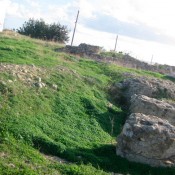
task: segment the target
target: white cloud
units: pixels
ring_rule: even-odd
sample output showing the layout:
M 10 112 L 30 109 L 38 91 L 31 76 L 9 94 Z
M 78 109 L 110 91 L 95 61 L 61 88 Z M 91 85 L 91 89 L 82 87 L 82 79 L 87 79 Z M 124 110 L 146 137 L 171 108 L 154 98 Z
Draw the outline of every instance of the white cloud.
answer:
M 50 5 L 49 4 L 47 13 L 45 13 L 43 14 L 43 18 L 47 20 L 46 21 L 50 23 L 53 22 L 58 22 L 58 21 L 60 22 L 61 21 L 65 23 L 69 23 L 71 21 L 69 17 L 69 11 L 71 7 L 71 4 L 69 3 L 65 5 Z
M 25 0 L 26 2 L 27 4 L 28 2 L 28 6 L 29 5 L 34 8 L 35 8 L 35 9 L 40 7 L 40 4 L 38 0 Z
M 171 24 L 175 15 L 174 4 L 174 0 L 153 0 L 155 1 L 150 0 L 144 1 L 146 0 L 109 0 L 111 1 L 105 0 L 73 0 L 69 2 L 60 5 L 59 2 L 52 5 L 52 3 L 44 8 L 41 4 L 45 2 L 38 0 L 23 0 L 23 3 L 16 3 L 11 0 L 12 2 L 8 10 L 8 14 L 21 18 L 25 18 L 25 19 L 33 17 L 38 18 L 43 18 L 51 22 L 59 20 L 70 22 L 75 19 L 77 10 L 80 10 L 80 19 L 84 20 L 87 18 L 91 18 L 92 20 L 99 14 L 107 14 L 120 20 L 121 21 L 133 23 L 142 23 L 154 29 L 156 33 L 161 34 L 167 35 L 175 37 L 174 30 L 175 32 L 175 25 Z M 0 0 L 1 4 L 10 0 Z M 23 5 L 27 3 L 27 6 Z
M 155 1 L 149 0 L 122 0 L 124 1 L 118 0 L 110 0 L 110 2 L 105 0 L 101 0 L 101 12 L 108 14 L 123 21 L 134 23 L 142 23 L 147 25 L 148 26 L 153 28 L 158 33 L 167 35 L 175 37 L 174 31 L 175 29 L 175 25 L 173 25 L 173 19 L 175 15 L 174 4 L 174 0 L 153 0 Z
M 97 11 L 96 5 L 94 3 L 96 2 L 91 3 L 93 2 L 90 0 L 75 0 L 73 4 L 74 8 L 77 8 L 77 10 L 80 10 L 81 16 L 81 17 L 86 18 L 94 18 L 95 16 L 94 17 L 94 12 Z
M 7 14 L 10 15 L 14 16 L 12 17 L 24 18 L 25 18 L 25 17 L 28 12 L 27 8 L 24 6 L 24 5 L 12 2 L 11 3 L 8 8 L 7 10 Z
M 175 38 L 175 26 L 173 23 L 174 18 L 175 14 L 174 5 L 174 0 L 145 0 L 113 0 L 107 1 L 109 0 L 75 0 L 73 4 L 73 6 L 80 10 L 80 19 L 86 20 L 86 18 L 93 20 L 95 19 L 97 15 L 102 14 L 108 15 L 112 17 L 116 18 L 121 21 L 126 22 L 133 23 L 137 25 L 142 24 L 146 27 L 146 26 L 152 29 L 154 33 L 157 33 L 158 35 L 162 35 Z
M 80 8 L 80 18 L 91 18 L 95 18 L 95 15 L 100 14 L 106 14 L 110 16 L 114 17 L 121 21 L 126 22 L 138 24 L 142 24 L 141 23 L 150 28 L 156 33 L 162 35 L 166 35 L 170 37 L 174 37 L 175 39 L 175 26 L 173 23 L 175 14 L 174 5 L 174 0 L 145 0 L 113 0 L 107 1 L 109 0 L 78 0 L 76 1 L 77 5 L 77 8 Z
M 60 21 L 63 22 L 68 23 L 71 21 L 68 15 L 71 7 L 71 5 L 70 3 L 61 5 L 56 5 L 48 4 L 47 6 L 43 6 L 46 4 L 43 4 L 37 0 L 24 0 L 24 3 L 22 3 L 12 2 L 8 8 L 7 13 L 9 16 L 13 16 L 13 18 L 20 18 L 26 20 L 27 20 L 30 18 L 39 19 L 41 18 L 45 20 L 46 22 L 51 23 Z

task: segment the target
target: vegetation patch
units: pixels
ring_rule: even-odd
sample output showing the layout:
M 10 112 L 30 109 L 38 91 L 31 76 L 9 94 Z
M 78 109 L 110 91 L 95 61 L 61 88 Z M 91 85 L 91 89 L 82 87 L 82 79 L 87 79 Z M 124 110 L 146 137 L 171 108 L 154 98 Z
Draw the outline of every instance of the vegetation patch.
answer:
M 130 162 L 120 157 L 116 156 L 115 149 L 117 136 L 120 132 L 127 116 L 127 111 L 121 109 L 121 106 L 114 104 L 109 94 L 109 87 L 114 83 L 121 81 L 127 76 L 131 74 L 138 76 L 147 76 L 152 77 L 165 78 L 162 74 L 125 68 L 110 64 L 99 63 L 89 59 L 81 58 L 67 54 L 56 52 L 55 48 L 63 46 L 44 42 L 20 36 L 5 36 L 1 33 L 0 40 L 1 38 L 0 48 L 5 48 L 0 50 L 1 62 L 6 63 L 8 68 L 9 63 L 14 69 L 17 65 L 20 69 L 24 66 L 29 67 L 33 65 L 39 70 L 44 70 L 43 76 L 39 74 L 41 81 L 47 85 L 40 87 L 26 84 L 25 81 L 21 81 L 8 71 L 0 74 L 0 90 L 1 94 L 0 101 L 1 108 L 0 113 L 0 174 L 64 174 L 87 175 L 94 174 L 101 175 L 110 174 L 111 172 L 135 175 L 145 174 L 156 175 L 171 174 L 175 173 L 174 169 L 166 168 L 154 168 L 144 165 Z M 57 156 L 63 158 L 72 164 L 64 164 L 47 159 L 43 154 Z M 25 75 L 31 74 L 31 72 L 26 72 Z

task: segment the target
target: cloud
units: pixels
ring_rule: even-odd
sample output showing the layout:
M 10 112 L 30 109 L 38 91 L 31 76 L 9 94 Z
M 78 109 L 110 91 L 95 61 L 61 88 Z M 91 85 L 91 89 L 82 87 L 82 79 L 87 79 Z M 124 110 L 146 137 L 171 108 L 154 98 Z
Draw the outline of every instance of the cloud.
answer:
M 36 9 L 36 8 L 40 8 L 40 4 L 39 0 L 25 0 L 26 3 L 30 6 Z
M 18 0 L 11 0 L 11 2 L 7 10 L 6 21 L 6 22 L 5 26 L 8 28 L 18 28 L 26 21 L 30 18 L 38 19 L 42 18 L 43 19 L 48 23 L 59 22 L 62 24 L 67 25 L 69 25 L 71 20 L 70 21 L 69 16 L 71 13 L 71 4 L 69 3 L 62 2 L 62 4 L 61 5 L 55 2 L 57 4 L 51 3 L 47 3 L 48 0 L 44 1 L 38 0 L 24 0 L 19 3 Z M 14 22 L 15 20 L 16 22 L 16 23 Z
M 163 43 L 174 44 L 175 42 L 175 38 L 170 37 L 166 35 L 162 35 L 158 33 L 155 28 L 153 28 L 143 23 L 139 22 L 135 23 L 125 22 L 111 16 L 107 15 L 98 14 L 95 19 L 89 19 L 81 21 L 82 24 L 87 27 L 91 28 L 95 30 L 107 32 L 111 33 L 116 34 L 122 35 L 139 39 L 150 41 L 165 42 Z
M 12 15 L 10 16 L 21 18 L 25 18 L 26 16 L 29 12 L 30 11 L 26 8 L 27 7 L 22 4 L 17 3 L 15 2 L 11 2 L 7 10 L 7 15 Z
M 73 3 L 73 7 L 78 10 L 80 10 L 81 16 L 83 18 L 93 18 L 95 17 L 94 14 L 97 9 L 95 4 L 91 2 L 93 1 L 89 0 L 91 1 L 85 0 L 75 0 Z
M 9 17 L 17 20 L 18 22 L 23 21 L 16 18 L 20 18 L 24 21 L 29 19 L 30 18 L 38 19 L 40 18 L 44 19 L 47 23 L 60 22 L 60 23 L 68 26 L 73 29 L 75 20 L 77 13 L 78 10 L 80 10 L 80 19 L 88 18 L 92 18 L 93 17 L 93 13 L 95 9 L 91 3 L 90 3 L 86 0 L 70 0 L 72 1 L 66 0 L 61 0 L 58 2 L 55 0 L 51 1 L 53 2 L 51 4 L 49 0 L 42 1 L 40 0 L 25 0 L 21 1 L 21 3 L 17 2 L 20 0 L 12 0 L 12 2 L 9 8 L 8 9 L 8 13 L 7 13 Z
M 155 1 L 150 0 L 144 1 L 146 0 L 109 0 L 111 1 L 103 0 L 76 0 L 76 7 L 80 9 L 80 23 L 82 23 L 86 20 L 96 23 L 95 29 L 102 30 L 100 29 L 102 23 L 99 18 L 105 17 L 105 21 L 112 27 L 115 27 L 116 32 L 116 25 L 120 25 L 121 30 L 122 34 L 126 34 L 127 30 L 126 31 L 127 26 L 131 29 L 130 34 L 125 36 L 131 36 L 144 39 L 150 40 L 154 40 L 158 42 L 164 42 L 170 44 L 174 44 L 175 38 L 175 25 L 173 25 L 174 18 L 175 14 L 174 5 L 174 0 L 153 0 Z M 116 24 L 112 25 L 108 22 L 119 22 Z M 125 27 L 123 30 L 121 27 Z M 108 30 L 103 30 L 104 31 L 108 31 L 109 27 Z M 108 26 L 105 23 L 104 25 Z

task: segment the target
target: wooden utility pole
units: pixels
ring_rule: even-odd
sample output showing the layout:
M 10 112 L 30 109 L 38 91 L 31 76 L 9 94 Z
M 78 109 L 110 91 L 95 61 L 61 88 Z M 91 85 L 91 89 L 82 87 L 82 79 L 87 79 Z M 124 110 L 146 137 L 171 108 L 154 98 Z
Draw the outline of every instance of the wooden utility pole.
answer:
M 115 48 L 114 46 L 114 51 L 115 53 L 116 49 L 118 38 L 118 34 L 116 37 Z
M 153 62 L 153 56 L 152 54 L 151 61 L 151 66 Z
M 78 11 L 75 23 L 75 25 L 72 38 L 71 45 L 72 47 L 73 43 L 74 37 L 76 29 L 78 19 L 79 15 L 79 9 Z

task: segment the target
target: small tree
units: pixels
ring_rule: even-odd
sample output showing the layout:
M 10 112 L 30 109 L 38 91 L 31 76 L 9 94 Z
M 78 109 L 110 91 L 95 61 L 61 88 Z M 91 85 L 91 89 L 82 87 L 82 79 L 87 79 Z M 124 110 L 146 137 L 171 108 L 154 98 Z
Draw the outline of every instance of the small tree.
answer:
M 55 24 L 57 23 L 50 24 L 50 25 L 45 23 L 44 20 L 40 19 L 40 20 L 29 19 L 28 21 L 23 24 L 23 26 L 18 29 L 17 30 L 18 33 L 29 36 L 33 38 L 44 39 L 46 39 L 50 41 L 60 42 L 64 42 L 63 43 L 69 40 L 68 33 L 69 33 L 67 27 L 63 25 L 63 26 L 59 23 Z
M 57 41 L 61 42 L 68 41 L 69 37 L 68 36 L 68 31 L 66 26 L 62 26 L 62 25 L 58 23 L 59 24 L 54 23 L 50 25 L 49 26 L 49 30 L 47 34 L 47 38 L 50 40 L 56 41 L 57 43 Z

